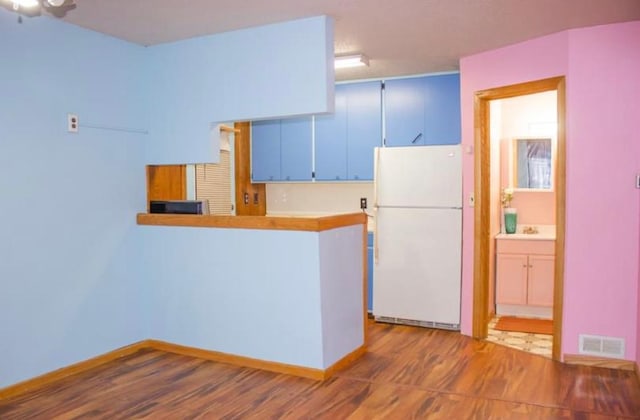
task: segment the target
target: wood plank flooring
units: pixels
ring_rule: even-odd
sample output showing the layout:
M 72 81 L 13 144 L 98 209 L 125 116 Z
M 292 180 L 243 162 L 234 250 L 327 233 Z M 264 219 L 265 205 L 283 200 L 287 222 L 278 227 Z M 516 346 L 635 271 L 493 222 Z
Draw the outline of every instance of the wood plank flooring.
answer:
M 221 364 L 152 350 L 144 350 L 23 395 L 0 401 L 0 419 L 154 418 L 159 419 L 498 419 L 640 419 L 640 385 L 634 372 L 564 365 L 539 356 L 462 336 L 457 333 L 411 327 L 371 323 L 369 327 L 369 350 L 366 355 L 325 382 Z

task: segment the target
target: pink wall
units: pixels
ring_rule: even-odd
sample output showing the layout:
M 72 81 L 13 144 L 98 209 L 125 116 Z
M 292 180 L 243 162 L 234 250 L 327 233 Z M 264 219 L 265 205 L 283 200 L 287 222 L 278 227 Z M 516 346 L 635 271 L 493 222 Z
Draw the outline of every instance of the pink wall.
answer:
M 640 21 L 566 31 L 461 59 L 462 144 L 473 145 L 473 100 L 475 91 L 561 75 L 567 78 L 567 211 L 565 277 L 562 353 L 577 354 L 578 333 L 597 334 L 624 338 L 626 342 L 626 359 L 637 359 L 639 313 L 638 264 L 640 229 L 640 202 L 633 178 L 640 167 L 640 131 L 636 126 L 640 120 L 640 80 L 640 49 L 637 41 L 640 37 Z M 463 252 L 462 332 L 470 335 L 472 322 L 473 266 L 473 209 L 466 207 L 464 211 Z M 465 174 L 473 174 L 474 156 L 465 154 L 464 168 Z M 473 176 L 464 176 L 465 197 L 473 191 Z
M 575 352 L 578 332 L 626 338 L 626 359 L 636 359 L 638 310 L 637 303 L 638 275 L 638 239 L 640 235 L 640 209 L 639 192 L 635 187 L 635 175 L 640 168 L 640 45 L 640 21 L 625 24 L 609 25 L 569 32 L 569 72 L 567 98 L 568 120 L 567 231 L 564 327 L 564 352 Z

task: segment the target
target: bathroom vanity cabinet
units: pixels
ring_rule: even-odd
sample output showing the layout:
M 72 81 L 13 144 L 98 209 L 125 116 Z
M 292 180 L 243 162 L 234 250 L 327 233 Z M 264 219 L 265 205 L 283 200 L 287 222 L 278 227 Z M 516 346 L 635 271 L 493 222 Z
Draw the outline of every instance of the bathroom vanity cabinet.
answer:
M 511 315 L 550 316 L 553 300 L 555 256 L 555 240 L 502 239 L 498 237 L 496 245 L 496 301 L 498 314 Z

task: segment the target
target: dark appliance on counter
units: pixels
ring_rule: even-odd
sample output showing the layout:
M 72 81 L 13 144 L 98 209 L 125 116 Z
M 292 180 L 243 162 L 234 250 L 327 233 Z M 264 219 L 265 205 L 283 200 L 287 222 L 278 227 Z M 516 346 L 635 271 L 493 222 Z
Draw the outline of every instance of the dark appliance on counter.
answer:
M 150 200 L 150 213 L 180 214 L 203 214 L 207 213 L 205 210 L 206 205 L 201 200 Z

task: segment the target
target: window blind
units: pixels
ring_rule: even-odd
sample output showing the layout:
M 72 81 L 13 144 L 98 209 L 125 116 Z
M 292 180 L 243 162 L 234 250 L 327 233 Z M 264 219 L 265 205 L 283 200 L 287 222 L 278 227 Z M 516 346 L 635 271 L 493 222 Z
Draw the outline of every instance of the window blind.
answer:
M 220 150 L 220 162 L 216 164 L 195 164 L 196 182 L 196 199 L 208 202 L 209 214 L 216 215 L 228 215 L 232 214 L 231 192 L 231 179 L 230 152 L 227 150 Z

